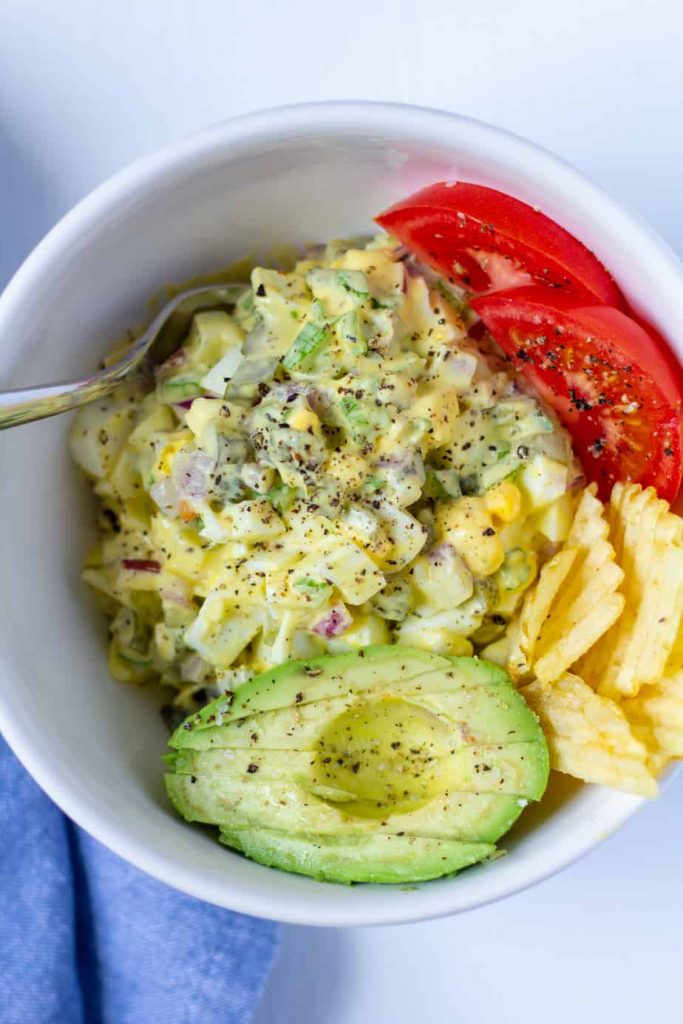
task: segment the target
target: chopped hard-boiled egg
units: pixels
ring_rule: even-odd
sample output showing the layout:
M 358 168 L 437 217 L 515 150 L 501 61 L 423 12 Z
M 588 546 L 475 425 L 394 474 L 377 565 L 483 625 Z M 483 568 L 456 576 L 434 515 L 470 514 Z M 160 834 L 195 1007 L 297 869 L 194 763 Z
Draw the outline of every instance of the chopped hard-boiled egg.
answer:
M 71 434 L 72 456 L 92 482 L 100 504 L 101 539 L 89 556 L 84 575 L 112 622 L 110 665 L 117 678 L 134 683 L 157 677 L 176 691 L 179 705 L 191 708 L 197 692 L 210 696 L 286 659 L 396 642 L 449 654 L 502 650 L 511 622 L 549 547 L 568 535 L 575 502 L 567 483 L 577 476 L 565 437 L 535 399 L 522 392 L 496 359 L 466 335 L 466 296 L 404 255 L 387 235 L 366 245 L 335 242 L 302 258 L 291 270 L 257 268 L 232 308 L 197 313 L 182 346 L 157 370 L 153 389 L 132 383 L 78 413 Z

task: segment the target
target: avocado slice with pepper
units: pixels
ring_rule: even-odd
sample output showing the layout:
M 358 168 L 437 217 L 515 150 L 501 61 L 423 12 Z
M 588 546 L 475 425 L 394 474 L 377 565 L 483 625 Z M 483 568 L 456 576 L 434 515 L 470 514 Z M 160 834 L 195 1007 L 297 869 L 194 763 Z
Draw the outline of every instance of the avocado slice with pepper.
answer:
M 548 751 L 538 720 L 500 668 L 478 658 L 450 658 L 400 646 L 383 646 L 283 665 L 258 677 L 189 718 L 171 737 L 170 771 L 166 778 L 169 797 L 186 820 L 218 825 L 223 842 L 262 863 L 332 881 L 417 881 L 452 873 L 492 854 L 495 842 L 510 828 L 528 802 L 542 797 L 548 778 Z

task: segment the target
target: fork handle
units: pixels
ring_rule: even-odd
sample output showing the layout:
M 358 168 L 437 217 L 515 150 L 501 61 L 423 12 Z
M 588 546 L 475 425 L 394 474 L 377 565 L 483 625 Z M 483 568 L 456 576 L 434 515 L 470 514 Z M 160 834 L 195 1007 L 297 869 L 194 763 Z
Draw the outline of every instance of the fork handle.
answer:
M 125 374 L 118 373 L 111 376 L 98 376 L 79 381 L 57 383 L 11 390 L 0 390 L 0 430 L 49 417 L 72 410 L 108 394 L 124 380 Z

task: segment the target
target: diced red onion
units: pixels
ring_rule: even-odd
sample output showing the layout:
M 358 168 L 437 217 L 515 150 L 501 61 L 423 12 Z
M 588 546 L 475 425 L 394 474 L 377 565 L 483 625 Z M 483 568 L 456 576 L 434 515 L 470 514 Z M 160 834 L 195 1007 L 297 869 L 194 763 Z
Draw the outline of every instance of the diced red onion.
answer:
M 409 258 L 403 262 L 404 268 L 404 282 L 409 278 L 411 278 L 423 276 L 423 272 L 419 263 L 415 260 Z
M 127 570 L 144 572 L 157 573 L 161 572 L 161 565 L 158 561 L 150 559 L 122 559 L 122 567 Z
M 341 636 L 351 625 L 353 620 L 344 605 L 340 603 L 332 607 L 327 614 L 312 627 L 312 632 L 324 638 L 331 638 Z
M 173 460 L 172 467 L 172 479 L 180 498 L 195 501 L 203 499 L 207 493 L 210 477 L 215 465 L 214 459 L 202 451 L 184 452 L 180 451 Z
M 203 393 L 188 399 L 173 403 L 172 404 L 174 409 L 178 409 L 187 410 L 191 408 L 193 403 L 199 398 L 215 401 L 223 401 L 219 397 L 207 393 Z

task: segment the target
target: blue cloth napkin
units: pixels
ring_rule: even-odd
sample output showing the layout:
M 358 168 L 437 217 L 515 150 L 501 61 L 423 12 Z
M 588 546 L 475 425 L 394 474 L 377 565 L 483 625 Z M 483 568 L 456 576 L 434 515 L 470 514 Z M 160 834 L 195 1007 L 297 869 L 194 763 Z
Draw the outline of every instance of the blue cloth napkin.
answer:
M 180 894 L 131 867 L 70 822 L 28 776 L 0 736 L 0 1024 L 246 1024 L 254 1012 L 278 945 L 278 926 L 222 910 Z

